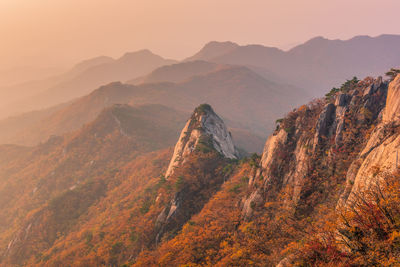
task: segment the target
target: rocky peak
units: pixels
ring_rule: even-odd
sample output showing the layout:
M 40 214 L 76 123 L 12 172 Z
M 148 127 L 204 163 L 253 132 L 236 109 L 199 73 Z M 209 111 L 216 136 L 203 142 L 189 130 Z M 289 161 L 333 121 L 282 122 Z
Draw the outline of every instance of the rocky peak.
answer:
M 168 177 L 173 173 L 174 169 L 180 166 L 191 153 L 197 149 L 214 149 L 227 158 L 234 159 L 238 158 L 238 153 L 235 147 L 230 133 L 227 129 L 222 119 L 215 113 L 210 105 L 207 104 L 203 104 L 195 109 L 191 117 L 187 122 L 181 133 L 178 141 L 175 147 L 174 152 L 165 176 Z

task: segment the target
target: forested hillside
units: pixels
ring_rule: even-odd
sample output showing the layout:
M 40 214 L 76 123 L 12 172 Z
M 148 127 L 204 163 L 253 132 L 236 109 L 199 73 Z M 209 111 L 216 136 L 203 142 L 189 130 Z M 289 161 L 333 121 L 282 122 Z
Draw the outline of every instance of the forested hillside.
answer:
M 196 108 L 184 127 L 181 120 L 176 121 L 177 112 L 161 106 L 145 106 L 137 109 L 126 105 L 118 105 L 106 110 L 93 122 L 74 134 L 54 138 L 35 148 L 4 146 L 1 161 L 2 189 L 17 193 L 15 185 L 20 185 L 19 199 L 2 193 L 3 221 L 1 236 L 3 249 L 2 262 L 4 266 L 16 264 L 35 266 L 122 266 L 246 266 L 361 265 L 399 265 L 399 210 L 397 145 L 399 141 L 400 75 L 392 81 L 380 78 L 352 79 L 329 91 L 325 96 L 293 110 L 277 122 L 276 130 L 267 140 L 262 154 L 244 158 L 237 149 L 224 123 L 209 105 L 204 104 Z M 174 123 L 180 124 L 183 129 L 173 152 L 171 146 L 177 139 Z

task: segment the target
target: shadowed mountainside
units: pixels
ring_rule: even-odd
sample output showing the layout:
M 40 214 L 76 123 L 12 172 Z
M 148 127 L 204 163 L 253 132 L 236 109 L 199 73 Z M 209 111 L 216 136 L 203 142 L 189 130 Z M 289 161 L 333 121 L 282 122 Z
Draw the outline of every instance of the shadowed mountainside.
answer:
M 49 111 L 46 117 L 44 110 L 40 114 L 41 118 L 36 120 L 30 125 L 22 122 L 18 129 L 18 118 L 4 120 L 0 122 L 1 127 L 13 129 L 0 134 L 2 143 L 14 143 L 31 145 L 45 140 L 52 135 L 59 135 L 77 129 L 97 116 L 102 109 L 114 104 L 130 103 L 134 105 L 143 104 L 161 104 L 187 112 L 199 104 L 207 102 L 217 107 L 217 111 L 227 120 L 228 126 L 232 129 L 238 129 L 242 136 L 262 136 L 257 138 L 252 138 L 250 142 L 243 140 L 243 144 L 259 143 L 266 134 L 273 129 L 275 120 L 283 115 L 284 111 L 289 109 L 304 99 L 308 98 L 301 90 L 290 86 L 273 83 L 268 81 L 245 67 L 232 66 L 222 68 L 204 75 L 195 76 L 183 82 L 177 83 L 163 83 L 145 84 L 137 86 L 119 83 L 113 83 L 101 87 L 90 94 L 53 111 Z M 21 117 L 25 121 L 29 114 Z

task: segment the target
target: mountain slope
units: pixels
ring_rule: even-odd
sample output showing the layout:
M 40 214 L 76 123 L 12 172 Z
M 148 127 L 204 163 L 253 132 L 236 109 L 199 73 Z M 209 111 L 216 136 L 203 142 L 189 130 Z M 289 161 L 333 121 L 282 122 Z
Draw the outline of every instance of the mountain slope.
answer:
M 128 81 L 127 83 L 136 85 L 146 83 L 171 82 L 177 83 L 182 82 L 189 79 L 193 76 L 198 75 L 203 75 L 217 70 L 223 67 L 217 64 L 204 61 L 192 61 L 190 62 L 178 63 L 166 66 L 161 67 L 156 69 L 149 74 L 145 76 L 132 80 Z
M 173 136 L 165 107 L 156 108 L 152 120 L 158 120 L 161 127 L 155 130 L 148 117 L 149 110 L 119 105 L 107 109 L 93 122 L 71 136 L 55 137 L 35 148 L 3 146 L 5 157 L 0 157 L 2 194 L 5 215 L 1 221 L 4 225 L 0 240 L 4 249 L 3 264 L 22 263 L 31 266 L 52 266 L 63 265 L 86 266 L 106 265 L 159 266 L 193 265 L 230 266 L 294 266 L 308 264 L 323 266 L 333 262 L 337 265 L 398 265 L 398 212 L 400 205 L 398 187 L 383 187 L 392 175 L 398 181 L 397 150 L 399 139 L 400 75 L 392 81 L 368 78 L 361 81 L 354 79 L 331 91 L 324 98 L 313 101 L 290 112 L 281 120 L 275 132 L 268 138 L 261 156 L 256 155 L 240 160 L 227 158 L 227 151 L 234 151 L 231 138 L 222 122 L 208 105 L 198 107 L 183 130 L 173 156 L 172 149 L 154 152 L 171 141 L 151 144 L 160 138 L 157 133 L 164 131 L 171 133 L 161 135 L 170 140 Z M 384 191 L 377 191 L 373 199 L 363 198 L 363 194 L 381 184 Z M 33 211 L 10 223 L 10 218 L 17 218 L 16 206 Z M 44 180 L 36 190 L 31 191 L 39 177 Z M 67 163 L 69 171 L 64 177 L 62 165 Z M 130 92 L 131 86 L 120 86 L 124 92 Z M 22 190 L 6 195 L 18 185 Z M 20 162 L 28 164 L 21 172 Z M 168 164 L 175 167 L 172 172 L 168 172 Z M 18 181 L 27 176 L 24 184 Z M 22 196 L 19 202 L 14 196 Z M 176 116 L 171 110 L 171 119 Z
M 97 202 L 89 202 L 90 207 L 88 212 L 89 216 L 80 214 L 75 228 L 63 232 L 59 238 L 49 250 L 41 248 L 43 254 L 30 258 L 29 265 L 48 266 L 61 264 L 84 265 L 119 265 L 130 259 L 146 247 L 153 247 L 162 234 L 164 239 L 171 235 L 193 214 L 200 210 L 210 197 L 216 192 L 226 176 L 220 167 L 230 162 L 223 155 L 218 153 L 213 143 L 201 143 L 204 137 L 215 138 L 208 130 L 218 130 L 220 125 L 207 125 L 208 129 L 202 128 L 200 116 L 212 117 L 216 116 L 211 108 L 201 109 L 189 119 L 191 127 L 187 131 L 200 131 L 194 150 L 189 154 L 185 154 L 184 161 L 167 180 L 159 174 L 161 169 L 166 170 L 168 161 L 165 157 L 165 151 L 145 155 L 121 167 L 121 171 L 112 176 L 95 179 L 97 183 L 102 182 L 108 184 L 106 194 L 99 194 Z M 30 238 L 36 238 L 35 232 L 45 228 L 47 223 L 53 224 L 54 219 L 64 214 L 62 210 L 57 211 L 50 205 L 32 216 L 38 216 L 41 223 L 33 223 L 29 231 Z M 55 198 L 56 205 L 68 205 L 68 200 L 75 199 L 74 194 L 79 195 L 84 190 L 85 184 L 66 195 Z M 171 215 L 164 220 L 162 215 L 168 210 Z M 171 202 L 176 204 L 174 212 L 168 206 Z M 92 190 L 99 187 L 92 184 L 86 187 Z M 89 190 L 84 200 L 91 196 Z M 32 241 L 29 237 L 22 242 Z M 21 235 L 26 235 L 22 230 Z
M 108 57 L 97 57 L 91 59 L 85 60 L 77 64 L 72 68 L 66 72 L 61 74 L 49 77 L 47 79 L 43 78 L 36 78 L 29 81 L 21 81 L 12 86 L 8 86 L 2 87 L 0 89 L 1 100 L 0 105 L 2 112 L 0 118 L 6 117 L 15 111 L 9 110 L 11 111 L 5 110 L 4 106 L 8 104 L 13 103 L 24 98 L 30 97 L 38 94 L 49 88 L 56 86 L 59 84 L 66 82 L 71 79 L 90 68 L 95 66 L 113 61 L 113 59 Z M 18 110 L 19 113 L 25 110 Z
M 148 104 L 153 103 L 165 105 L 188 112 L 198 105 L 207 102 L 218 107 L 218 111 L 227 122 L 230 128 L 237 129 L 241 136 L 263 136 L 274 128 L 274 121 L 278 118 L 287 110 L 303 99 L 307 99 L 306 95 L 298 89 L 293 87 L 270 82 L 246 68 L 233 66 L 223 68 L 207 74 L 193 77 L 181 83 L 167 83 L 145 84 L 136 86 L 118 83 L 114 83 L 101 87 L 90 94 L 77 100 L 54 112 L 49 112 L 48 116 L 37 122 L 14 132 L 3 133 L 2 143 L 12 143 L 32 145 L 39 141 L 43 141 L 52 135 L 59 135 L 77 129 L 86 123 L 94 119 L 103 108 L 117 103 Z M 9 121 L 4 121 L 1 127 L 8 127 Z M 259 144 L 260 138 L 251 138 Z M 245 139 L 241 144 L 246 144 Z
M 399 139 L 397 110 L 399 106 L 400 75 L 389 84 L 381 78 L 347 82 L 324 98 L 296 109 L 281 121 L 277 130 L 267 141 L 261 158 L 253 157 L 249 163 L 234 168 L 234 174 L 211 199 L 201 212 L 192 218 L 174 238 L 161 244 L 157 249 L 142 252 L 132 266 L 208 265 L 229 266 L 299 266 L 303 265 L 324 266 L 334 263 L 339 266 L 356 265 L 399 265 L 398 241 L 393 238 L 399 229 L 397 213 L 400 208 L 396 151 Z M 396 179 L 395 184 L 391 183 L 390 177 Z M 378 190 L 370 196 L 371 190 Z
M 85 214 L 88 208 L 104 195 L 110 185 L 114 182 L 111 178 L 124 165 L 147 153 L 168 147 L 174 143 L 177 135 L 184 122 L 183 116 L 179 112 L 162 106 L 154 105 L 139 107 L 132 107 L 125 105 L 117 105 L 103 111 L 96 120 L 74 133 L 60 137 L 53 137 L 43 144 L 32 148 L 23 148 L 3 146 L 0 149 L 11 158 L 0 159 L 2 163 L 0 171 L 0 216 L 1 220 L 0 231 L 0 243 L 4 251 L 3 260 L 13 264 L 22 263 L 32 256 L 49 247 L 57 238 L 57 232 L 66 233 L 71 230 L 75 222 L 80 216 Z M 28 226 L 30 233 L 24 231 Z M 83 199 L 80 194 L 86 194 Z

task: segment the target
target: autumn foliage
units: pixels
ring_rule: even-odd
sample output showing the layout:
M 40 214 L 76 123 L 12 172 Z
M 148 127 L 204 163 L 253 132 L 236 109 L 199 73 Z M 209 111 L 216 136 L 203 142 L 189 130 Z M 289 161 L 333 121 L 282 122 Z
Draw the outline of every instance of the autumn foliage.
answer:
M 373 186 L 366 190 L 353 195 L 347 206 L 339 208 L 331 220 L 333 223 L 321 228 L 315 229 L 315 234 L 307 237 L 305 244 L 299 245 L 300 249 L 296 252 L 298 256 L 294 263 L 301 266 L 307 265 L 312 266 L 386 266 L 400 266 L 400 174 L 381 174 L 381 180 Z

